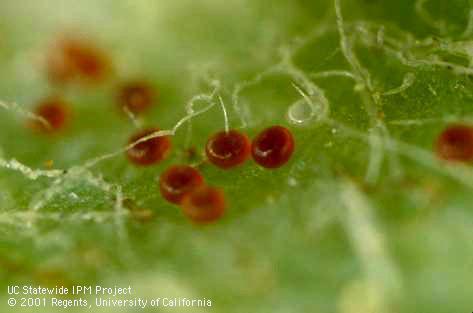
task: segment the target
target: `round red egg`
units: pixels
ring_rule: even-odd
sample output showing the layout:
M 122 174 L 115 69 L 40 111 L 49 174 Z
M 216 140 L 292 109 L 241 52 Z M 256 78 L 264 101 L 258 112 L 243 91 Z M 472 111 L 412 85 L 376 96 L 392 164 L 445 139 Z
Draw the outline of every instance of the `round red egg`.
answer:
M 209 161 L 218 167 L 224 169 L 228 169 L 242 164 L 250 157 L 251 145 L 249 138 L 244 134 L 235 130 L 231 130 L 227 132 L 225 131 L 219 132 L 211 137 L 206 144 L 206 154 Z
M 66 126 L 70 116 L 70 110 L 68 105 L 60 98 L 56 97 L 53 97 L 42 100 L 35 109 L 34 112 L 37 116 L 41 117 L 47 123 L 37 120 L 31 123 L 32 127 L 37 130 L 48 133 L 56 132 L 61 130 Z
M 160 194 L 168 201 L 175 204 L 180 204 L 185 196 L 200 186 L 204 185 L 204 178 L 198 170 L 190 166 L 184 165 L 174 165 L 169 168 L 163 173 L 161 175 L 159 181 Z
M 264 130 L 259 134 L 257 135 L 252 144 L 251 151 L 253 158 L 260 166 L 267 168 L 277 168 L 282 166 L 287 163 L 293 154 L 295 145 L 293 137 L 291 133 L 287 128 L 280 126 L 274 126 Z
M 469 162 L 473 161 L 473 128 L 472 126 L 456 124 L 458 125 L 454 125 L 448 126 L 439 136 L 436 143 L 436 152 L 439 158 L 450 161 L 465 162 Z
M 185 196 L 182 202 L 182 209 L 184 213 L 188 218 L 197 223 L 209 223 L 219 219 L 224 215 L 226 204 L 225 197 L 222 191 L 217 188 L 206 186 L 201 186 Z
M 133 81 L 125 84 L 119 89 L 118 100 L 119 105 L 122 109 L 126 109 L 135 114 L 139 114 L 149 109 L 153 104 L 155 94 L 151 85 L 144 81 Z
M 136 165 L 141 166 L 146 166 L 153 165 L 159 162 L 167 157 L 171 149 L 171 141 L 169 136 L 158 136 L 160 137 L 155 137 L 142 142 L 140 142 L 135 145 L 126 152 L 128 159 Z M 129 140 L 128 145 L 132 144 L 143 138 L 145 138 L 160 130 L 157 128 L 150 128 L 141 131 L 133 135 Z

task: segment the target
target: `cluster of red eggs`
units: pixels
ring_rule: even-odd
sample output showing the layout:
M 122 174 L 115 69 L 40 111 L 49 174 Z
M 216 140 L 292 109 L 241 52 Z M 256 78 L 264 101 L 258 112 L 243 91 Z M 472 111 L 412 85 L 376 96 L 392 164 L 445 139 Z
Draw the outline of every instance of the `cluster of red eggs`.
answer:
M 242 164 L 251 157 L 261 166 L 267 168 L 279 168 L 288 162 L 294 150 L 294 140 L 290 131 L 282 126 L 274 126 L 264 130 L 251 142 L 247 135 L 236 130 L 232 130 L 219 132 L 209 138 L 206 145 L 205 150 L 208 161 L 218 167 L 225 170 L 233 168 Z M 226 206 L 224 194 L 220 189 L 207 185 L 202 175 L 196 168 L 185 165 L 174 165 L 169 168 L 160 176 L 159 185 L 161 194 L 167 201 L 181 206 L 185 215 L 195 222 L 208 222 L 216 220 L 222 216 Z M 145 130 L 138 133 L 130 138 L 129 144 L 138 143 L 126 151 L 130 161 L 139 166 L 146 166 L 156 164 L 167 156 L 171 147 L 170 137 L 166 136 L 155 137 L 150 139 L 145 138 L 160 130 L 155 128 Z M 139 142 L 140 138 L 144 140 Z
M 255 162 L 266 168 L 276 168 L 285 164 L 290 158 L 294 149 L 294 142 L 291 132 L 282 126 L 273 126 L 263 131 L 251 142 L 247 135 L 236 130 L 222 131 L 210 137 L 205 148 L 206 155 L 209 162 L 222 169 L 229 169 L 242 164 L 252 156 Z M 225 211 L 225 197 L 220 189 L 206 185 L 203 177 L 197 169 L 186 165 L 177 165 L 169 168 L 161 175 L 159 185 L 162 196 L 171 203 L 180 205 L 187 216 L 196 222 L 208 222 L 218 219 Z M 47 59 L 47 73 L 51 82 L 64 84 L 73 81 L 98 82 L 104 80 L 111 71 L 111 63 L 104 52 L 89 42 L 75 39 L 63 39 L 54 46 Z M 450 161 L 473 162 L 473 127 L 459 124 L 447 127 L 439 136 L 436 143 L 436 153 L 439 158 Z M 138 141 L 158 131 L 158 128 L 149 128 L 134 134 L 129 141 L 131 148 L 127 150 L 127 156 L 130 161 L 139 166 L 153 165 L 166 158 L 171 149 L 171 141 L 169 136 L 154 137 L 147 140 Z M 151 85 L 144 81 L 132 81 L 121 86 L 117 94 L 117 101 L 122 109 L 136 115 L 145 112 L 154 102 L 155 94 Z M 60 97 L 55 96 L 42 101 L 36 109 L 36 114 L 46 120 L 48 125 L 39 121 L 33 123 L 34 127 L 45 132 L 52 132 L 60 130 L 66 125 L 70 115 L 70 109 Z
M 221 169 L 229 169 L 244 163 L 252 156 L 256 163 L 266 168 L 278 168 L 288 162 L 294 150 L 294 140 L 290 131 L 282 126 L 273 126 L 263 131 L 251 142 L 247 135 L 237 130 L 219 131 L 208 140 L 205 150 L 208 161 Z M 220 189 L 207 185 L 199 169 L 186 165 L 173 165 L 160 176 L 159 187 L 162 197 L 171 203 L 181 206 L 185 215 L 194 221 L 199 223 L 214 221 L 223 215 L 226 205 L 225 196 Z M 105 79 L 111 70 L 111 64 L 105 53 L 90 42 L 76 39 L 63 39 L 53 46 L 46 62 L 48 77 L 53 84 L 63 84 L 75 81 L 84 82 L 99 82 Z M 137 166 L 150 166 L 158 163 L 167 157 L 171 150 L 171 138 L 167 136 L 152 136 L 160 130 L 156 128 L 147 128 L 140 131 L 130 137 L 126 154 L 129 160 Z M 119 87 L 116 98 L 120 108 L 134 115 L 142 114 L 151 107 L 155 100 L 155 94 L 151 85 L 144 81 L 131 81 Z M 61 97 L 55 96 L 41 101 L 36 109 L 36 114 L 47 122 L 35 121 L 33 127 L 47 133 L 57 132 L 65 127 L 70 117 L 70 108 Z
M 96 84 L 104 81 L 111 76 L 113 67 L 109 57 L 105 52 L 89 40 L 82 38 L 72 36 L 65 38 L 61 38 L 52 45 L 49 50 L 45 61 L 47 77 L 52 84 L 62 86 L 76 82 L 82 84 Z M 37 120 L 30 125 L 35 129 L 44 132 L 50 133 L 59 131 L 67 125 L 71 115 L 71 109 L 67 102 L 60 96 L 56 94 L 40 101 L 35 110 L 36 115 L 42 117 L 47 123 Z M 143 113 L 151 107 L 156 96 L 152 87 L 148 82 L 141 80 L 132 80 L 121 85 L 118 90 L 116 98 L 121 109 L 136 115 Z

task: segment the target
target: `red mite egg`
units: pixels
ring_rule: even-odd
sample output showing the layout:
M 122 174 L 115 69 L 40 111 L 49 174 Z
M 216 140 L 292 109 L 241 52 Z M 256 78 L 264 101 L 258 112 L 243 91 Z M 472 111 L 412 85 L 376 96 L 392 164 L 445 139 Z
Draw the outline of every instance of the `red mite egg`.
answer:
M 473 161 L 473 127 L 465 125 L 451 125 L 442 132 L 439 136 L 437 140 L 436 147 L 436 151 L 439 158 L 450 161 L 467 162 Z
M 254 140 L 252 144 L 252 155 L 255 161 L 260 165 L 266 168 L 277 168 L 282 166 L 288 162 L 292 155 L 294 150 L 294 145 L 295 145 L 293 137 L 289 130 L 281 126 L 273 126 L 262 131 Z
M 64 101 L 59 98 L 49 98 L 40 102 L 38 106 L 36 107 L 35 112 L 36 115 L 42 118 L 49 124 L 46 124 L 38 120 L 36 120 L 30 124 L 35 129 L 40 131 L 49 133 L 58 131 L 62 129 L 66 126 L 69 116 L 69 109 L 67 105 Z
M 193 221 L 197 223 L 209 223 L 219 219 L 224 213 L 226 205 L 223 192 L 219 189 L 207 186 L 201 186 L 185 196 L 182 202 L 182 209 L 185 215 Z
M 251 144 L 249 139 L 246 135 L 235 130 L 231 130 L 227 132 L 223 131 L 212 136 L 208 141 L 206 145 L 206 155 L 210 162 L 223 169 L 228 169 L 239 165 L 245 162 L 249 158 L 251 149 Z
M 130 161 L 137 165 L 142 166 L 147 166 L 152 165 L 166 158 L 170 151 L 171 147 L 171 141 L 169 136 L 161 136 L 159 137 L 155 137 L 139 143 L 127 150 L 127 156 Z M 150 128 L 141 131 L 130 138 L 128 144 L 132 144 L 140 139 L 148 136 L 160 130 L 157 128 Z
M 159 184 L 161 195 L 170 202 L 176 204 L 180 204 L 186 195 L 204 184 L 204 179 L 200 172 L 191 166 L 183 165 L 177 165 L 169 167 L 160 177 Z
M 119 91 L 118 100 L 120 107 L 128 109 L 131 113 L 137 114 L 141 113 L 147 110 L 153 103 L 154 94 L 153 89 L 147 82 L 141 81 L 134 81 L 126 84 L 121 87 Z
M 57 83 L 65 83 L 77 78 L 79 78 L 94 82 L 102 81 L 107 75 L 110 69 L 110 63 L 108 58 L 103 51 L 87 40 L 74 38 L 66 38 L 58 41 L 52 48 L 47 57 L 47 69 L 48 75 L 51 81 Z

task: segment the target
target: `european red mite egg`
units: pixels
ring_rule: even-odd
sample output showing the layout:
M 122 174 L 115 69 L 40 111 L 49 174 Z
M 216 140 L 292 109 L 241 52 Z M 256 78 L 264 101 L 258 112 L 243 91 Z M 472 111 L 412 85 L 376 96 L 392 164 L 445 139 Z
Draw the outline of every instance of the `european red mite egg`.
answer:
M 141 166 L 147 166 L 152 165 L 166 158 L 170 151 L 171 147 L 171 141 L 169 136 L 161 136 L 159 137 L 155 137 L 139 143 L 135 145 L 131 148 L 127 150 L 127 155 L 128 159 L 136 165 Z M 132 136 L 129 140 L 128 144 L 131 144 L 156 132 L 160 130 L 157 128 L 148 128 L 137 133 Z
M 79 78 L 94 82 L 102 81 L 107 75 L 110 69 L 110 62 L 105 52 L 96 46 L 91 42 L 84 39 L 74 38 L 60 39 L 51 49 L 47 57 L 47 70 L 50 80 L 56 83 L 65 83 L 77 78 Z
M 473 126 L 461 125 L 449 125 L 439 136 L 436 143 L 436 151 L 439 158 L 450 161 L 467 162 L 473 161 Z
M 266 168 L 277 168 L 282 166 L 288 162 L 292 155 L 294 150 L 294 145 L 295 145 L 293 137 L 289 130 L 281 126 L 273 126 L 262 131 L 253 141 L 251 149 L 253 159 L 260 165 Z
M 138 114 L 144 112 L 152 106 L 154 99 L 154 93 L 153 89 L 151 85 L 144 81 L 132 81 L 121 86 L 118 96 L 118 102 L 121 108 L 126 109 L 135 114 Z
M 159 184 L 161 195 L 168 201 L 175 204 L 180 204 L 186 195 L 204 184 L 204 179 L 200 172 L 191 166 L 183 165 L 170 166 L 160 177 Z
M 196 189 L 184 197 L 182 201 L 182 209 L 184 213 L 188 218 L 197 223 L 209 223 L 218 220 L 224 213 L 226 205 L 224 194 L 220 189 L 204 185 Z
M 47 123 L 37 120 L 31 123 L 32 127 L 37 130 L 48 133 L 57 132 L 65 127 L 69 118 L 69 108 L 67 104 L 61 99 L 56 97 L 53 97 L 42 100 L 35 109 L 34 112 L 36 115 L 44 119 Z
M 251 144 L 249 139 L 246 135 L 235 130 L 231 130 L 227 132 L 225 131 L 219 132 L 211 137 L 206 144 L 206 154 L 209 161 L 213 164 L 223 169 L 228 169 L 239 165 L 245 162 L 249 158 L 251 149 Z

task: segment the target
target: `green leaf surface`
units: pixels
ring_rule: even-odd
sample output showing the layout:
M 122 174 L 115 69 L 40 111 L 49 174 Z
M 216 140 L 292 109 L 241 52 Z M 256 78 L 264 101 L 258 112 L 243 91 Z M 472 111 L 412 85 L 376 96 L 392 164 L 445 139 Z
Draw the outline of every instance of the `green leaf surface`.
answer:
M 132 286 L 136 297 L 210 299 L 213 307 L 159 307 L 156 312 L 413 312 L 446 313 L 471 311 L 473 245 L 472 236 L 473 171 L 471 165 L 451 164 L 437 160 L 433 147 L 440 132 L 450 123 L 473 121 L 473 2 L 465 0 L 336 0 L 332 1 L 166 0 L 104 1 L 40 0 L 25 2 L 7 0 L 0 3 L 0 300 L 1 312 L 65 312 L 64 308 L 7 308 L 7 285 L 79 285 Z M 252 161 L 226 172 L 205 163 L 199 167 L 209 184 L 223 188 L 229 204 L 223 219 L 211 225 L 193 225 L 178 209 L 161 198 L 155 179 L 172 163 L 199 163 L 208 136 L 225 128 L 224 115 L 217 96 L 222 96 L 231 128 L 240 129 L 252 137 L 268 126 L 279 124 L 290 128 L 296 140 L 296 152 L 288 164 L 277 170 L 262 169 Z M 136 168 L 126 159 L 123 150 L 136 125 L 117 111 L 116 87 L 121 81 L 142 76 L 153 82 L 159 93 L 159 102 L 141 121 L 144 125 L 174 130 L 172 154 L 163 163 L 147 168 Z M 112 56 L 115 76 L 102 85 L 73 85 L 59 89 L 49 84 L 44 71 L 44 56 L 57 34 L 72 30 L 91 36 Z M 68 130 L 56 136 L 41 136 L 25 126 L 37 100 L 58 92 L 72 104 L 73 120 Z M 152 221 L 142 222 L 124 203 L 153 213 Z M 66 308 L 70 312 L 115 312 L 113 308 Z M 198 152 L 197 159 L 186 158 L 186 151 L 193 147 Z M 143 311 L 137 308 L 122 308 L 123 313 Z

